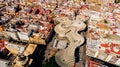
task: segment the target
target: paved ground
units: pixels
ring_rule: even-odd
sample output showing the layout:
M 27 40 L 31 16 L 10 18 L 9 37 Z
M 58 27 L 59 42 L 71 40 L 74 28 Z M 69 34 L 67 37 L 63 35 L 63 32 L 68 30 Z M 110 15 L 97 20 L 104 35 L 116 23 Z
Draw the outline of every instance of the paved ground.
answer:
M 85 44 L 82 46 L 81 46 L 79 50 L 80 60 L 78 63 L 77 62 L 75 67 L 85 67 L 86 65 L 86 58 L 88 58 L 86 55 L 86 41 Z M 86 32 L 81 33 L 85 36 L 86 36 Z
M 80 48 L 80 60 L 78 63 L 77 62 L 75 67 L 85 67 L 86 55 L 86 50 L 85 52 L 86 48 L 86 45 L 85 45 L 81 47 Z
M 3 67 L 7 67 L 7 64 L 5 64 L 9 62 L 8 61 L 0 59 L 0 67 L 2 66 Z
M 79 53 L 80 51 L 80 57 L 81 59 L 78 63 L 77 62 L 75 67 L 85 67 L 86 55 L 86 45 L 81 46 L 83 47 L 80 47 Z M 46 55 L 45 53 L 46 57 L 47 60 L 48 58 L 49 57 L 50 59 L 50 56 L 47 55 L 53 55 L 53 54 L 49 52 L 54 51 L 54 49 L 52 48 L 54 40 L 52 40 L 52 42 L 47 46 L 47 50 L 45 51 Z

